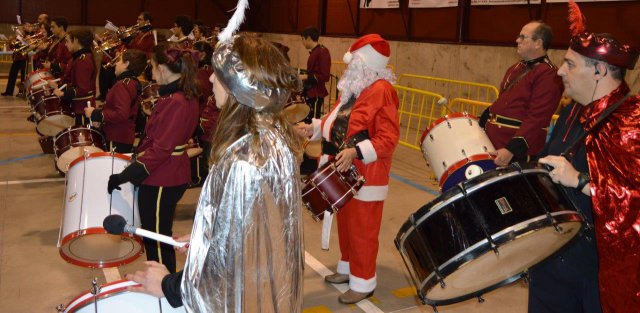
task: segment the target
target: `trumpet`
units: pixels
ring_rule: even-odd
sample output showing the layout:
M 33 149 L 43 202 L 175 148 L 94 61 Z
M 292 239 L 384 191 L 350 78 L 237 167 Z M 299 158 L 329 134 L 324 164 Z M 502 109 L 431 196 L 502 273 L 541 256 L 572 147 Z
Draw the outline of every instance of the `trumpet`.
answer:
M 56 35 L 52 35 L 48 37 L 44 37 L 45 35 L 36 34 L 27 40 L 27 44 L 21 46 L 13 50 L 16 52 L 21 53 L 25 53 L 30 51 L 41 45 L 49 45 L 54 40 L 55 36 Z
M 126 50 L 127 49 L 123 49 L 123 50 L 117 53 L 115 57 L 114 57 L 107 63 L 103 66 L 106 68 L 114 67 L 117 62 L 122 59 L 123 56 Z
M 120 39 L 125 40 L 130 38 L 137 34 L 138 32 L 151 30 L 152 26 L 151 24 L 147 22 L 141 25 L 137 24 L 125 29 L 121 30 L 118 31 L 118 32 Z

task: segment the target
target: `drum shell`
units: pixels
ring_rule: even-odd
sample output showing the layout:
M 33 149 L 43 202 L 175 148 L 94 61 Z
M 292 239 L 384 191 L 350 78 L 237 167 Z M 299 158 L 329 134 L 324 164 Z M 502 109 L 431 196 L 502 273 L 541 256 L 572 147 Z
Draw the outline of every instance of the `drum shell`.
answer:
M 63 312 L 66 313 L 107 313 L 116 312 L 139 313 L 181 313 L 186 312 L 184 307 L 173 308 L 165 298 L 157 298 L 146 294 L 127 291 L 126 288 L 130 286 L 137 286 L 139 284 L 126 280 L 122 280 L 100 286 L 100 292 L 95 296 L 89 291 L 82 293 L 71 301 Z M 96 298 L 98 302 L 97 306 L 93 304 Z
M 45 98 L 33 106 L 37 132 L 44 135 L 54 136 L 65 128 L 72 126 L 75 120 L 71 111 L 67 104 L 63 102 L 63 100 L 55 96 L 51 97 Z
M 342 208 L 350 200 L 351 200 L 364 183 L 364 178 L 360 176 L 354 165 L 346 172 L 342 173 L 337 170 L 333 162 L 328 162 L 313 173 L 305 180 L 302 192 L 302 196 L 303 202 L 315 218 L 322 219 L 324 211 L 335 212 Z
M 48 84 L 47 80 L 52 80 L 56 78 L 46 69 L 39 69 L 29 73 L 25 81 L 25 86 L 27 94 L 31 91 L 31 89 L 36 87 Z
M 516 241 L 522 236 L 534 235 L 536 231 L 553 226 L 551 220 L 547 218 L 545 208 L 560 222 L 581 225 L 582 219 L 573 204 L 551 180 L 545 169 L 529 168 L 521 175 L 511 169 L 501 169 L 485 173 L 462 184 L 468 193 L 468 202 L 459 189 L 451 189 L 413 213 L 399 231 L 395 241 L 421 297 L 426 303 L 438 305 L 454 303 L 473 297 L 517 279 L 520 272 L 527 267 L 499 279 L 495 285 L 487 285 L 476 292 L 445 300 L 439 299 L 435 300 L 428 297 L 429 291 L 434 288 L 440 289 L 435 273 L 437 269 L 445 278 L 460 268 L 484 254 L 492 252 L 485 233 L 489 233 L 500 249 L 500 245 Z M 544 259 L 556 251 L 546 251 L 541 243 L 539 251 L 532 251 L 531 259 Z M 563 236 L 566 243 L 576 236 L 577 230 Z M 509 204 L 502 208 L 508 211 L 503 213 L 496 201 Z M 481 218 L 476 217 L 475 209 Z M 547 204 L 542 206 L 540 200 Z
M 72 126 L 56 135 L 54 139 L 54 151 L 56 158 L 58 167 L 61 171 L 65 172 L 72 161 L 86 153 L 101 152 L 105 150 L 105 141 L 103 135 L 97 130 L 93 128 L 88 128 L 84 126 Z
M 130 182 L 118 186 L 122 189 L 114 191 L 111 195 L 107 193 L 107 184 L 110 175 L 121 173 L 130 163 L 130 157 L 126 155 L 100 152 L 90 154 L 78 158 L 71 163 L 66 176 L 67 182 L 65 187 L 64 214 L 60 234 L 60 254 L 65 260 L 73 264 L 86 267 L 97 268 L 118 266 L 132 262 L 142 253 L 142 242 L 140 238 L 127 234 L 122 234 L 123 240 L 128 239 L 133 243 L 135 251 L 125 258 L 116 256 L 105 262 L 97 261 L 93 262 L 81 257 L 82 253 L 73 253 L 72 248 L 73 241 L 84 236 L 116 236 L 107 234 L 103 227 L 103 221 L 105 217 L 114 214 L 123 216 L 129 225 L 140 227 L 141 223 L 137 203 L 137 194 L 134 187 Z

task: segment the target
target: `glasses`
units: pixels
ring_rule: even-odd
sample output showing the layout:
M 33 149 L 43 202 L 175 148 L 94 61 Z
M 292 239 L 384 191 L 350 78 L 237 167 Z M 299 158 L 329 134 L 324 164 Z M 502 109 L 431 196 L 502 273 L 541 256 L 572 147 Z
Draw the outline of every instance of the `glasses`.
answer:
M 517 39 L 524 40 L 528 38 L 532 38 L 530 36 L 522 35 L 524 34 L 519 34 L 517 37 Z

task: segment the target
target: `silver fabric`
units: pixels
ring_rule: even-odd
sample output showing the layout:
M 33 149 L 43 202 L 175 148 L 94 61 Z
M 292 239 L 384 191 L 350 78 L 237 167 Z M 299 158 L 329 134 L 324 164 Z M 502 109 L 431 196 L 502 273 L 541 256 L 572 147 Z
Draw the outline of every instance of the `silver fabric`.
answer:
M 245 135 L 229 147 L 219 163 L 213 165 L 202 189 L 197 209 L 181 288 L 183 301 L 188 312 L 265 312 L 297 313 L 302 311 L 303 253 L 301 214 L 301 194 L 299 172 L 296 157 L 286 145 L 282 135 L 274 128 L 272 120 L 259 118 L 259 135 Z
M 233 41 L 236 37 L 231 40 L 220 44 L 216 49 L 212 57 L 212 63 L 215 74 L 220 81 L 227 92 L 231 94 L 237 99 L 239 103 L 250 106 L 258 111 L 268 110 L 274 112 L 279 111 L 287 101 L 290 95 L 290 91 L 285 88 L 277 88 L 269 87 L 265 85 L 253 78 L 251 72 L 245 68 L 244 64 L 233 50 Z

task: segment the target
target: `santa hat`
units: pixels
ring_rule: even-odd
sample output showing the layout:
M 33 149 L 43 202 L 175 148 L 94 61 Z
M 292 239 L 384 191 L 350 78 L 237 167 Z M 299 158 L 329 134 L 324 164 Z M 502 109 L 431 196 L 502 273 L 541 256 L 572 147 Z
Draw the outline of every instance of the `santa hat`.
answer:
M 348 64 L 350 63 L 354 55 L 358 55 L 365 63 L 368 67 L 374 70 L 381 70 L 385 69 L 388 63 L 390 55 L 390 48 L 389 43 L 377 34 L 370 34 L 361 37 L 353 43 L 348 52 L 343 56 L 343 61 Z

